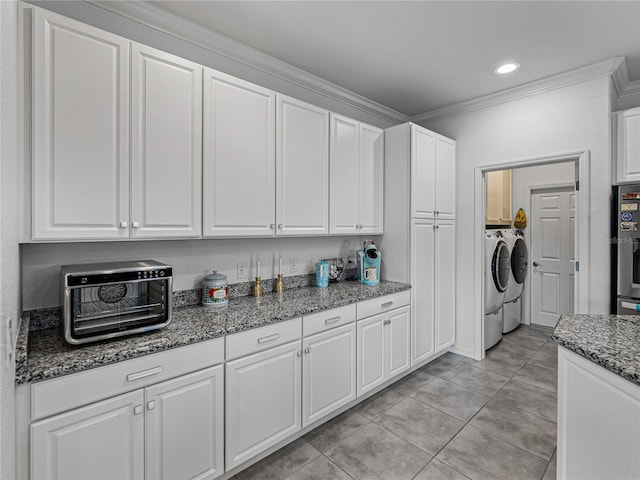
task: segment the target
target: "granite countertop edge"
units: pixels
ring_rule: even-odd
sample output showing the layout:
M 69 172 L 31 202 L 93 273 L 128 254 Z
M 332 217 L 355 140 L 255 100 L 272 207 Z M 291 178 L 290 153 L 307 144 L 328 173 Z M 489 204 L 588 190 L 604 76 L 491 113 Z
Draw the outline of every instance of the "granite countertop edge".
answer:
M 209 308 L 197 305 L 174 308 L 172 322 L 165 328 L 145 333 L 75 346 L 68 344 L 64 339 L 59 319 L 55 328 L 33 329 L 30 312 L 26 312 L 20 324 L 16 345 L 15 366 L 15 384 L 32 383 L 86 370 L 225 336 L 311 314 L 411 289 L 410 284 L 382 281 L 376 286 L 367 286 L 354 282 L 331 284 L 329 288 L 301 287 L 287 291 L 284 295 L 268 294 L 260 299 L 253 297 L 243 297 L 231 300 L 227 306 Z M 59 309 L 52 309 L 51 317 L 59 314 Z
M 561 346 L 571 351 L 621 377 L 640 386 L 640 316 L 628 315 L 604 315 L 574 314 L 572 315 L 562 315 L 551 337 Z

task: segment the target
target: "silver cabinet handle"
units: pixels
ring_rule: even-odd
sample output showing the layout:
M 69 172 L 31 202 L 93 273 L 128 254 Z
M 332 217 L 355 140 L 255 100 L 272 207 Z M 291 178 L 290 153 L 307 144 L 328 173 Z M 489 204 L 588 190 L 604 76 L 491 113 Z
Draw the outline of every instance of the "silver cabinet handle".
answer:
M 278 229 L 282 229 L 283 228 L 283 224 L 279 223 L 278 225 Z
M 270 224 L 270 229 L 273 230 L 275 228 L 275 224 L 271 223 L 273 224 Z
M 135 405 L 133 409 L 133 411 L 134 415 L 138 415 L 142 413 L 142 406 L 140 405 Z
M 139 222 L 135 221 L 133 222 L 132 223 L 132 227 L 135 228 L 139 228 Z
M 390 302 L 383 303 L 381 306 L 381 308 L 387 308 L 393 305 L 393 301 L 388 301 Z
M 540 265 L 538 262 L 534 261 L 533 264 L 534 268 L 535 267 L 541 266 Z
M 125 221 L 121 221 L 119 225 L 120 228 L 127 228 L 128 224 L 129 223 Z
M 149 410 L 153 410 L 155 407 L 155 402 L 156 401 L 152 400 L 148 402 L 147 403 L 147 409 Z
M 329 318 L 325 320 L 325 324 L 332 324 L 338 322 L 341 318 L 341 316 L 337 316 L 335 317 Z
M 134 381 L 143 378 L 155 375 L 160 373 L 163 371 L 163 367 L 159 366 L 150 369 L 130 374 L 127 375 L 127 381 Z
M 274 334 L 264 337 L 258 339 L 258 343 L 261 343 L 259 344 L 270 342 L 278 339 L 282 335 L 275 333 L 277 334 Z
M 297 357 L 301 357 L 301 352 L 299 351 L 296 352 L 297 356 Z
M 308 355 L 309 353 L 310 355 L 310 347 L 306 347 L 304 350 L 304 353 Z

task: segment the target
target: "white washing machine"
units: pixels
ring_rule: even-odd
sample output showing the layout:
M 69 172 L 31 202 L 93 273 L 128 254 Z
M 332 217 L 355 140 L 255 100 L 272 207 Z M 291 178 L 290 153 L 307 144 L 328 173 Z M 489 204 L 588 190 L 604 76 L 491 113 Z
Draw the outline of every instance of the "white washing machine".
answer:
M 485 254 L 485 310 L 484 331 L 485 349 L 488 349 L 500 341 L 502 334 L 502 326 L 503 322 L 501 309 L 508 286 L 510 273 L 510 256 L 508 247 L 500 230 L 486 230 L 484 238 Z
M 519 326 L 522 320 L 521 301 L 524 284 L 527 275 L 528 265 L 528 250 L 521 230 L 513 229 L 501 230 L 503 238 L 509 249 L 510 259 L 510 274 L 509 283 L 505 295 L 503 307 L 503 325 L 502 329 L 503 333 L 507 333 L 513 330 Z

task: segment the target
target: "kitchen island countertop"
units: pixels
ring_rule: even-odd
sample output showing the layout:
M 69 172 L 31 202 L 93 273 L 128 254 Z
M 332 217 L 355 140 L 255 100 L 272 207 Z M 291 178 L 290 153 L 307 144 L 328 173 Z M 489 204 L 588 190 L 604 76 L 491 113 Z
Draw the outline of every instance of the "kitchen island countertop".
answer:
M 572 315 L 562 315 L 551 337 L 562 346 L 622 377 L 640 386 L 640 316 L 630 315 L 602 315 L 574 314 Z
M 261 297 L 243 297 L 231 299 L 227 305 L 219 307 L 188 306 L 174 309 L 172 322 L 166 327 L 155 331 L 75 346 L 68 344 L 64 339 L 60 315 L 61 309 L 50 309 L 31 313 L 23 318 L 18 337 L 16 349 L 16 384 L 39 381 L 114 363 L 169 349 L 219 337 L 313 313 L 410 289 L 410 284 L 382 281 L 377 286 L 368 286 L 355 282 L 331 283 L 328 288 L 304 287 L 288 290 L 283 294 L 268 293 Z

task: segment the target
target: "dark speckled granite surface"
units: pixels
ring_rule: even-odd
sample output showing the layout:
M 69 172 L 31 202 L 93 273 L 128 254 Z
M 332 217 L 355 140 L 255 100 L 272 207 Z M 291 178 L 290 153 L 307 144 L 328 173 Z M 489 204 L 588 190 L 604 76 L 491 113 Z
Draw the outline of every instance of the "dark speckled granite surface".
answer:
M 632 382 L 640 385 L 640 316 L 624 315 L 598 315 L 576 314 L 574 315 L 562 315 L 552 337 L 562 346 L 598 364 L 616 374 Z
M 16 383 L 33 382 L 81 371 L 160 351 L 222 336 L 328 309 L 409 289 L 411 285 L 399 283 L 382 281 L 378 286 L 367 286 L 354 282 L 335 283 L 326 288 L 306 287 L 288 290 L 282 295 L 270 293 L 260 298 L 242 297 L 231 299 L 227 306 L 206 308 L 199 306 L 189 306 L 174 309 L 172 322 L 162 330 L 76 346 L 69 345 L 64 339 L 60 321 L 61 309 L 51 309 L 33 312 L 31 316 L 24 319 L 20 328 L 16 353 Z

